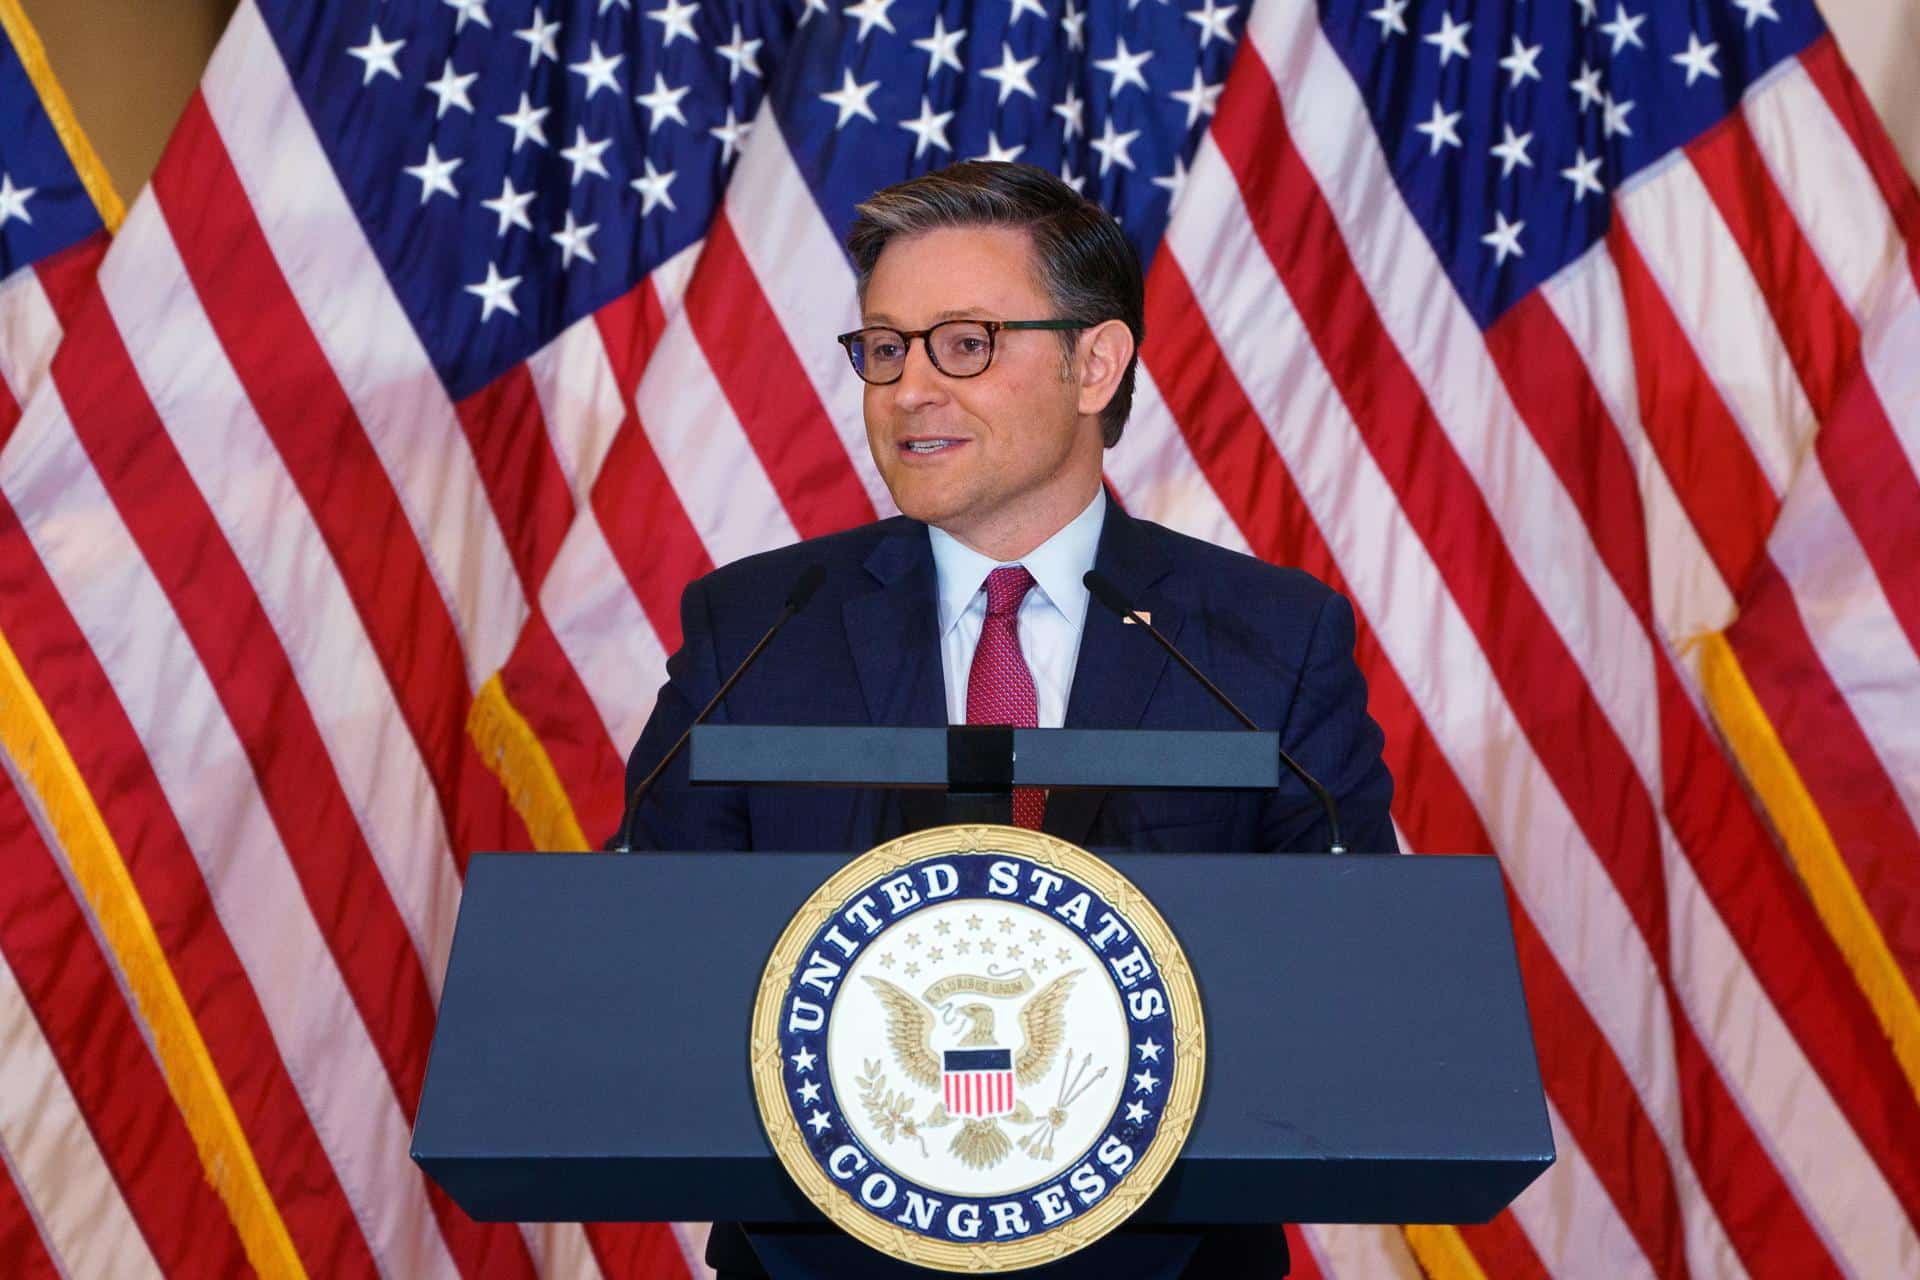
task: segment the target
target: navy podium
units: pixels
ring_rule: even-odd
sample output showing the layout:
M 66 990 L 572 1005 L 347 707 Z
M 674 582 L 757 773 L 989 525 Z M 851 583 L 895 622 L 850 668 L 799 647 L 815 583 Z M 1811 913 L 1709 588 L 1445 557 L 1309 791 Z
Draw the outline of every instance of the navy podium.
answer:
M 1181 941 L 1197 978 L 1209 1037 L 1205 1093 L 1183 1156 L 1133 1221 L 1178 1223 L 1481 1222 L 1492 1218 L 1552 1162 L 1554 1153 L 1498 865 L 1494 858 L 1113 853 L 1108 860 L 1151 899 Z M 823 1222 L 777 1163 L 760 1128 L 748 1067 L 747 1032 L 766 955 L 791 916 L 847 854 L 506 854 L 477 854 L 469 868 L 413 1140 L 412 1157 L 476 1220 Z M 913 749 L 870 742 L 871 755 L 812 785 L 847 785 L 913 769 L 926 774 L 894 785 L 946 787 L 933 730 L 916 730 Z M 786 769 L 822 771 L 821 754 L 750 761 L 756 736 L 735 731 L 696 744 L 695 775 L 739 781 Z M 1023 730 L 1021 760 L 988 787 L 1051 782 L 1050 748 L 1092 785 L 1085 744 Z M 1098 778 L 1112 786 L 1155 753 L 1109 752 Z M 1249 785 L 1249 769 L 1224 760 L 1212 770 L 1213 785 Z M 1207 750 L 1264 749 L 1250 733 Z

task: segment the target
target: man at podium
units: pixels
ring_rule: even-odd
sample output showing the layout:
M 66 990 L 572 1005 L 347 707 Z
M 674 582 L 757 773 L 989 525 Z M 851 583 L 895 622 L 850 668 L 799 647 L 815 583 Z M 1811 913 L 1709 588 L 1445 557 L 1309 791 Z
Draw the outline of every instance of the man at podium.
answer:
M 683 642 L 628 766 L 630 789 L 661 760 L 755 643 L 812 565 L 825 570 L 817 590 L 715 712 L 714 720 L 758 724 L 1234 729 L 1240 722 L 1139 628 L 1092 600 L 1082 577 L 1097 570 L 1333 793 L 1351 849 L 1393 852 L 1390 780 L 1353 652 L 1354 616 L 1344 599 L 1302 571 L 1272 566 L 1128 516 L 1102 486 L 1103 451 L 1119 443 L 1129 412 L 1145 314 L 1139 260 L 1111 217 L 1048 173 L 1026 165 L 970 161 L 883 190 L 861 206 L 848 243 L 860 278 L 863 326 L 838 338 L 862 383 L 869 448 L 902 516 L 731 563 L 687 587 L 682 600 Z M 637 848 L 858 851 L 943 819 L 908 792 L 693 788 L 680 757 L 632 813 Z M 1325 850 L 1331 834 L 1319 803 L 1297 783 L 1267 794 L 1015 792 L 1013 821 L 1085 846 L 1174 851 Z M 1277 1227 L 1109 1240 L 1078 1259 L 1102 1275 L 1284 1275 L 1287 1251 Z M 765 1274 L 739 1227 L 716 1226 L 708 1257 L 724 1277 Z
M 653 768 L 760 637 L 810 566 L 825 570 L 820 587 L 713 715 L 715 721 L 759 724 L 1234 729 L 1240 722 L 1139 628 L 1091 599 L 1082 576 L 1098 571 L 1333 793 L 1350 849 L 1392 852 L 1391 782 L 1354 658 L 1354 614 L 1343 598 L 1302 571 L 1272 566 L 1129 516 L 1102 486 L 1103 451 L 1120 442 L 1131 404 L 1145 300 L 1138 259 L 1111 217 L 1045 171 L 1018 163 L 964 162 L 882 190 L 860 206 L 848 243 L 860 280 L 863 326 L 838 338 L 864 388 L 864 414 L 871 454 L 902 516 L 741 560 L 690 584 L 682 598 L 683 642 L 627 768 L 630 788 Z M 654 849 L 857 850 L 942 819 L 905 792 L 691 788 L 682 756 L 637 803 L 634 844 Z M 1330 834 L 1319 803 L 1292 780 L 1271 794 L 1015 792 L 1014 821 L 1084 846 L 1174 851 L 1325 850 Z

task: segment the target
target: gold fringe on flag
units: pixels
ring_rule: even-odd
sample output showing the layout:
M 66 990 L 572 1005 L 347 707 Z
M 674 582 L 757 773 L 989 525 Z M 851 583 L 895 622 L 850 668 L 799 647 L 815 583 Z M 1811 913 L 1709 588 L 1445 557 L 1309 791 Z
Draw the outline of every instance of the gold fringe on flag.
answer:
M 125 207 L 89 140 L 79 126 L 70 103 L 51 68 L 40 39 L 17 0 L 0 0 L 0 23 L 18 55 L 74 167 L 109 232 L 117 232 L 125 218 Z
M 304 1269 L 166 955 L 121 854 L 70 753 L 5 637 L 0 635 L 0 741 L 33 792 L 151 1035 L 167 1087 L 187 1126 L 207 1178 L 225 1205 L 250 1262 L 262 1277 L 302 1277 Z
M 583 851 L 590 848 L 567 795 L 547 753 L 525 719 L 512 704 L 497 672 L 478 692 L 467 714 L 467 734 L 479 749 L 486 767 L 500 779 L 511 803 L 530 832 L 537 849 L 544 851 Z
M 1406 1225 L 1402 1229 L 1408 1245 L 1429 1280 L 1488 1280 L 1485 1273 L 1457 1229 L 1448 1225 L 1417 1225 Z
M 1724 633 L 1713 633 L 1700 639 L 1700 672 L 1709 707 L 1749 782 L 1767 812 L 1810 895 L 1820 918 L 1836 943 L 1889 1038 L 1909 1085 L 1920 1097 L 1920 1006 L 1860 893 L 1828 827 L 1750 685 Z

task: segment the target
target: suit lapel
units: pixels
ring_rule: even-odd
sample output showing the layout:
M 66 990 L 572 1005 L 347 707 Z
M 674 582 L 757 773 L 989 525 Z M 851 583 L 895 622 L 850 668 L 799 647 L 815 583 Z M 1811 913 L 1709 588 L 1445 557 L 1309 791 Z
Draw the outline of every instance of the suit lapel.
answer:
M 852 598 L 842 607 L 847 640 L 871 724 L 939 728 L 947 723 L 944 677 L 939 650 L 937 590 L 930 545 L 924 526 L 901 519 L 869 554 L 864 566 L 876 581 L 877 590 Z M 883 801 L 878 833 L 882 839 L 906 830 L 938 824 L 944 812 L 939 792 L 895 791 L 903 810 L 901 826 L 888 821 L 889 804 Z
M 1131 729 L 1139 726 L 1170 659 L 1139 626 L 1125 623 L 1094 599 L 1089 605 L 1065 719 L 1068 729 Z M 1168 557 L 1147 526 L 1127 515 L 1109 495 L 1109 505 L 1094 565 L 1115 583 L 1166 637 L 1177 642 L 1185 614 L 1156 586 L 1170 568 Z M 1061 791 L 1049 796 L 1043 826 L 1048 833 L 1082 844 L 1108 794 L 1102 791 Z

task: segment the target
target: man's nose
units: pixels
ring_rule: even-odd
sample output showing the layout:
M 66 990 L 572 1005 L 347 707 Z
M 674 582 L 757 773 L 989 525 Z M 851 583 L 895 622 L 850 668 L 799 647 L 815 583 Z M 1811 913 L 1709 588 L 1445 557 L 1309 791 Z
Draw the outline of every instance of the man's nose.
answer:
M 905 358 L 901 376 L 892 386 L 897 406 L 905 410 L 917 409 L 944 399 L 946 395 L 945 378 L 933 364 L 927 349 L 926 339 L 922 338 L 911 343 Z

